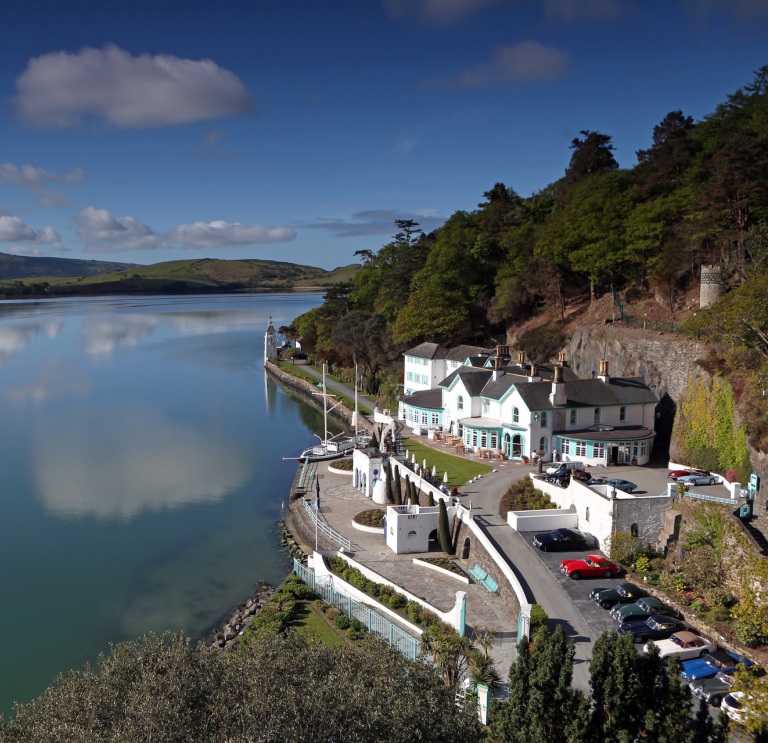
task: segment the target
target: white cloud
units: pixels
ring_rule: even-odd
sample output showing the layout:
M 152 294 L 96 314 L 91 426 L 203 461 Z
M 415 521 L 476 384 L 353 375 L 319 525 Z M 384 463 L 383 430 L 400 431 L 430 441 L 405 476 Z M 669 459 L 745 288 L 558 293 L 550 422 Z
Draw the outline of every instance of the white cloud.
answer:
M 168 233 L 157 233 L 148 226 L 129 216 L 115 217 L 107 210 L 88 206 L 73 218 L 79 224 L 76 232 L 85 246 L 86 252 L 106 252 L 163 248 L 171 247 L 172 242 L 186 248 L 223 247 L 290 241 L 295 238 L 296 232 L 292 228 L 264 225 L 248 225 L 223 221 L 201 222 L 179 225 Z
M 0 218 L 0 242 L 16 242 L 34 244 L 50 244 L 55 249 L 61 249 L 60 236 L 49 225 L 38 232 L 25 223 L 18 217 L 3 215 Z
M 415 14 L 428 23 L 437 24 L 446 24 L 454 22 L 472 13 L 493 5 L 498 4 L 501 0 L 384 0 L 383 4 L 385 8 L 395 19 L 411 14 Z
M 250 93 L 240 78 L 209 60 L 188 60 L 169 55 L 143 55 L 136 57 L 112 44 L 101 49 L 85 48 L 77 53 L 54 52 L 30 59 L 26 69 L 16 80 L 17 94 L 15 101 L 19 117 L 30 126 L 38 128 L 80 127 L 87 116 L 95 116 L 114 126 L 122 128 L 144 128 L 165 126 L 253 112 L 254 106 Z
M 115 217 L 107 210 L 88 206 L 73 218 L 78 224 L 76 233 L 85 245 L 86 252 L 106 252 L 126 250 L 156 249 L 160 244 L 160 238 L 151 228 L 129 216 Z
M 28 165 L 17 166 L 10 163 L 0 164 L 0 185 L 11 184 L 30 191 L 38 197 L 34 200 L 40 206 L 66 206 L 71 203 L 69 197 L 55 190 L 48 188 L 49 184 L 54 184 L 75 187 L 82 187 L 86 180 L 86 173 L 79 168 L 75 168 L 67 173 L 59 173 L 55 171 L 48 171 Z
M 553 47 L 545 46 L 535 41 L 527 40 L 513 46 L 504 46 L 497 49 L 492 60 L 487 63 L 478 64 L 463 71 L 456 82 L 458 88 L 476 88 L 499 85 L 518 85 L 539 80 L 558 80 L 567 76 L 569 69 L 569 54 Z
M 13 255 L 23 256 L 40 257 L 44 255 L 43 251 L 39 248 L 30 248 L 18 246 L 12 246 L 2 252 Z
M 167 240 L 174 243 L 182 243 L 184 247 L 192 248 L 236 246 L 263 243 L 285 242 L 292 240 L 297 236 L 295 230 L 289 228 L 264 225 L 246 225 L 238 223 L 228 223 L 220 220 L 208 223 L 200 222 L 179 225 L 165 236 Z
M 428 233 L 444 225 L 445 219 L 435 216 L 434 210 L 423 210 L 419 213 L 403 213 L 393 210 L 369 210 L 353 214 L 350 219 L 334 218 L 318 218 L 315 222 L 298 225 L 302 227 L 326 230 L 336 237 L 354 237 L 370 235 L 394 235 L 398 230 L 394 221 L 411 219 L 419 224 L 421 229 Z

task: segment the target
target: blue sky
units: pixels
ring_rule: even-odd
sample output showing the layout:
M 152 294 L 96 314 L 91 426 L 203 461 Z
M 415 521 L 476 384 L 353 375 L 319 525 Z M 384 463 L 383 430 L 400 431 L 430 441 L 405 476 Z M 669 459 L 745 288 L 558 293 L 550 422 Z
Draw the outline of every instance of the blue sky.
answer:
M 767 62 L 768 0 L 333 0 L 325 3 L 285 0 L 281 3 L 124 1 L 61 3 L 28 1 L 5 7 L 0 44 L 0 252 L 150 263 L 181 258 L 270 258 L 331 268 L 352 262 L 355 249 L 375 249 L 389 240 L 397 217 L 412 217 L 431 230 L 457 209 L 472 209 L 498 180 L 525 196 L 562 176 L 570 156 L 569 143 L 583 128 L 611 134 L 621 166 L 632 167 L 637 149 L 649 147 L 653 127 L 672 109 L 700 119 Z

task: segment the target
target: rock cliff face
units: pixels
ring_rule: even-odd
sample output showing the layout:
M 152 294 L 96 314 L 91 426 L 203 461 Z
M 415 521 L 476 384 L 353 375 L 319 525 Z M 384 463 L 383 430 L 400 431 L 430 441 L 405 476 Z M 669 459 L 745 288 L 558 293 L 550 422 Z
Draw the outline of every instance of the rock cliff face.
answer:
M 678 402 L 684 391 L 695 360 L 706 357 L 707 349 L 705 345 L 677 335 L 655 331 L 630 329 L 618 324 L 601 325 L 583 327 L 575 332 L 566 351 L 566 356 L 575 372 L 582 378 L 590 378 L 598 373 L 600 360 L 604 358 L 608 361 L 610 375 L 618 377 L 629 376 L 641 376 L 660 399 L 659 412 L 661 416 L 656 422 L 657 440 L 655 445 L 657 454 L 668 450 Z
M 600 359 L 605 358 L 609 363 L 609 371 L 612 376 L 641 376 L 660 399 L 659 411 L 661 416 L 656 422 L 658 454 L 669 450 L 678 405 L 690 383 L 699 382 L 707 373 L 695 365 L 696 360 L 706 357 L 710 349 L 706 345 L 675 334 L 646 330 L 631 329 L 618 324 L 585 326 L 575 332 L 568 347 L 564 349 L 569 363 L 580 377 L 589 378 L 598 373 Z M 762 501 L 768 493 L 768 454 L 758 451 L 748 445 L 752 469 L 761 479 Z M 735 413 L 737 425 L 740 417 L 737 403 Z M 672 460 L 675 455 L 674 449 L 671 453 Z

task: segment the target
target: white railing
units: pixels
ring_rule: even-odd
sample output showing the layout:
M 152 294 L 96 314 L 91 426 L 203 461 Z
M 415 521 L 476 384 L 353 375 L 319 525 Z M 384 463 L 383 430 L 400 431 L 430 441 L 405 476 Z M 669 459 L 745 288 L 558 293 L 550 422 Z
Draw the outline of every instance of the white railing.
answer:
M 313 523 L 322 534 L 338 544 L 349 551 L 352 551 L 351 541 L 340 534 L 318 518 L 313 505 L 308 500 L 303 498 L 302 502 Z

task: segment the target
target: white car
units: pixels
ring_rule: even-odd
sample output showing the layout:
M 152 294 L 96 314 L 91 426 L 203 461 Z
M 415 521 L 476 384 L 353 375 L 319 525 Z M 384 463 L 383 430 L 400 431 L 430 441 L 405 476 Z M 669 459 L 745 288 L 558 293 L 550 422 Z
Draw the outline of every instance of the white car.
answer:
M 742 717 L 745 710 L 744 699 L 745 693 L 736 691 L 730 693 L 724 697 L 721 703 L 721 710 L 725 712 L 730 719 L 736 722 L 742 722 Z
M 688 631 L 679 631 L 669 637 L 669 639 L 656 641 L 654 643 L 659 649 L 659 654 L 662 659 L 667 658 L 672 655 L 677 655 L 681 661 L 696 658 L 703 657 L 716 648 L 716 644 L 705 638 Z M 647 644 L 644 648 L 645 652 L 649 652 L 649 647 Z
M 714 485 L 717 481 L 715 477 L 711 475 L 692 474 L 677 478 L 678 483 L 690 486 L 703 485 Z
M 545 470 L 546 474 L 553 474 L 559 470 L 563 469 L 574 470 L 583 470 L 585 465 L 581 462 L 573 462 L 569 461 L 567 462 L 556 462 Z

